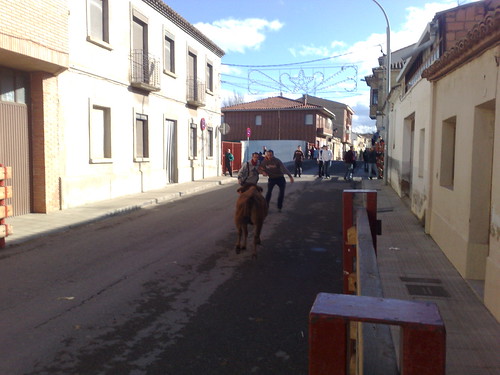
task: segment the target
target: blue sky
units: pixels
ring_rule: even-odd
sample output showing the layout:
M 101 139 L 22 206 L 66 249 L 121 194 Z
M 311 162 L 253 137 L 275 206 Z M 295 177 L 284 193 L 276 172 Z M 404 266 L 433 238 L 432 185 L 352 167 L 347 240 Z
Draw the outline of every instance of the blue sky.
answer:
M 188 0 L 165 0 L 166 4 L 195 26 L 226 52 L 222 60 L 223 66 L 221 78 L 224 98 L 233 96 L 235 91 L 247 101 L 279 95 L 295 99 L 305 93 L 347 104 L 354 110 L 353 129 L 358 132 L 374 131 L 374 121 L 368 117 L 369 89 L 363 80 L 378 63 L 377 58 L 387 51 L 386 42 L 386 20 L 382 11 L 373 0 Z M 417 42 L 425 28 L 437 12 L 472 2 L 467 0 L 377 0 L 387 14 L 391 30 L 391 50 L 394 51 Z

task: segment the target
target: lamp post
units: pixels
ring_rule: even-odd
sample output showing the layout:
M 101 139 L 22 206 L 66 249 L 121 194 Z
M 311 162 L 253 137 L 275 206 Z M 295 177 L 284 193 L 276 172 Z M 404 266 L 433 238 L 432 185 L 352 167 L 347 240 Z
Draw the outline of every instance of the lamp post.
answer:
M 386 29 L 387 43 L 386 66 L 386 108 L 385 112 L 386 118 L 385 146 L 384 155 L 384 169 L 383 174 L 384 182 L 388 183 L 387 182 L 388 165 L 389 157 L 388 159 L 389 141 L 389 117 L 388 119 L 389 111 L 389 104 L 388 100 L 389 94 L 391 90 L 391 59 L 390 36 L 390 25 L 388 17 L 384 9 L 377 0 L 372 0 L 382 11 L 386 20 L 387 27 Z

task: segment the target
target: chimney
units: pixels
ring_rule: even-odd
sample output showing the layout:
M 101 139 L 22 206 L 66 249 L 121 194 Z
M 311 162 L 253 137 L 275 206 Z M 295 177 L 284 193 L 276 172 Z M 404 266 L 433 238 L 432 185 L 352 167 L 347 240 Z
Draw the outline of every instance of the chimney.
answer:
M 303 101 L 304 105 L 307 105 L 307 94 L 303 94 Z

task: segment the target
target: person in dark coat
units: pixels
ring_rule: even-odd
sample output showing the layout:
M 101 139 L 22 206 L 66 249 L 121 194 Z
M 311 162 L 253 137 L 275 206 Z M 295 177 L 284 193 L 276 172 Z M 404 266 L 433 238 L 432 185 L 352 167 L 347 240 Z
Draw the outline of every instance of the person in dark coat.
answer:
M 375 147 L 371 147 L 369 152 L 368 153 L 368 173 L 369 179 L 372 179 L 372 171 L 375 178 L 379 177 L 378 176 L 377 161 L 377 153 Z

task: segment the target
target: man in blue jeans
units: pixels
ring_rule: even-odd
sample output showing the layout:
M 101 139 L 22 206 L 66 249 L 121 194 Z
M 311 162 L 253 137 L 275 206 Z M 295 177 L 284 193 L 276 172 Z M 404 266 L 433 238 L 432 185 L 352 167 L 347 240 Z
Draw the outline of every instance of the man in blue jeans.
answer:
M 289 177 L 290 183 L 294 183 L 294 178 L 279 158 L 274 157 L 274 153 L 273 150 L 267 150 L 266 153 L 265 158 L 260 165 L 259 170 L 264 176 L 268 176 L 268 187 L 266 195 L 266 200 L 269 206 L 272 194 L 272 191 L 275 185 L 278 185 L 279 189 L 279 193 L 277 206 L 280 213 L 283 206 L 283 204 L 286 184 L 286 180 L 284 176 L 286 173 Z

